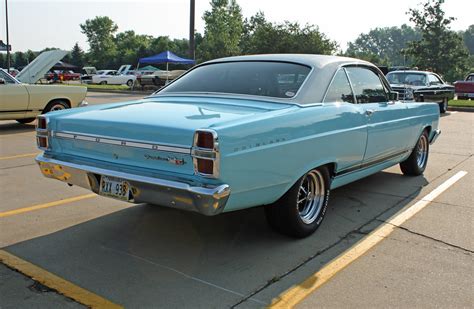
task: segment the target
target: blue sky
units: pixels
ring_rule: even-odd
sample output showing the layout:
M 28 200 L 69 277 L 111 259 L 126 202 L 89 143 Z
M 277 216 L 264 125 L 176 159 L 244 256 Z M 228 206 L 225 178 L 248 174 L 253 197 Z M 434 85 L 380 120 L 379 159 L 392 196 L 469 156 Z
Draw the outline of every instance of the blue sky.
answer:
M 108 15 L 119 25 L 119 31 L 133 30 L 137 33 L 156 36 L 167 35 L 173 38 L 188 38 L 189 0 L 81 0 L 8 0 L 10 27 L 10 41 L 14 51 L 40 50 L 46 47 L 57 47 L 70 50 L 77 41 L 83 49 L 88 49 L 86 38 L 80 31 L 79 23 L 99 15 Z M 352 41 L 360 34 L 376 27 L 397 26 L 410 21 L 405 13 L 411 8 L 416 7 L 423 0 L 359 0 L 355 1 L 329 0 L 295 0 L 289 1 L 273 0 L 236 0 L 242 8 L 244 17 L 250 17 L 261 9 L 270 21 L 279 22 L 286 20 L 312 24 L 319 26 L 320 30 L 339 43 L 340 47 L 345 48 L 348 41 Z M 473 23 L 474 1 L 464 0 L 446 0 L 444 7 L 446 14 L 457 19 L 452 25 L 452 30 L 464 30 Z M 209 0 L 196 0 L 196 30 L 203 33 L 204 24 L 201 18 L 204 12 L 210 8 Z M 4 0 L 0 0 L 1 4 L 0 17 L 0 39 L 5 40 Z

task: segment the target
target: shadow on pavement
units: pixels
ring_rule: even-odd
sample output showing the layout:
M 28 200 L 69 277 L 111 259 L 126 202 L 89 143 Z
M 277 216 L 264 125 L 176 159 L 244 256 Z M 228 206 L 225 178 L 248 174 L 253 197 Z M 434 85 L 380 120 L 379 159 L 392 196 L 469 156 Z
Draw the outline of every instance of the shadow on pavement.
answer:
M 320 267 L 351 246 L 362 237 L 369 225 L 372 230 L 382 223 L 376 218 L 383 214 L 391 215 L 412 201 L 427 182 L 423 177 L 409 178 L 396 173 L 382 172 L 333 191 L 326 219 L 316 233 L 305 239 L 292 239 L 278 234 L 270 229 L 266 222 L 262 207 L 211 217 L 149 205 L 139 205 L 65 229 L 55 233 L 10 246 L 7 250 L 64 278 L 126 307 L 229 307 L 239 302 L 263 287 L 271 285 L 309 260 L 318 261 Z M 261 307 L 268 304 L 269 300 L 249 299 L 252 304 Z
M 9 134 L 22 133 L 35 131 L 35 122 L 34 122 L 27 124 L 22 124 L 14 122 L 2 123 L 0 121 L 0 136 Z

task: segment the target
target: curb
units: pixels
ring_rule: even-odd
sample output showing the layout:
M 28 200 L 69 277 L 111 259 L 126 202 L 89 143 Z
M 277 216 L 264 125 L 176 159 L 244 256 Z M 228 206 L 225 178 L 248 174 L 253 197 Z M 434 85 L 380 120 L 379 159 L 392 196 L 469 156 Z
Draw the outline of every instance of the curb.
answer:
M 452 111 L 465 112 L 474 112 L 474 107 L 460 107 L 452 106 L 448 106 L 448 111 Z

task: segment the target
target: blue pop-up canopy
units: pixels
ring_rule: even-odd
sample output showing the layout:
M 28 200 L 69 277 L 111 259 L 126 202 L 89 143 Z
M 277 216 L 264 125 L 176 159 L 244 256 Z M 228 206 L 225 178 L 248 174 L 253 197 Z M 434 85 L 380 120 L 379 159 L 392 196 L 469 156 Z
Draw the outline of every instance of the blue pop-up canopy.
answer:
M 176 55 L 170 51 L 165 51 L 161 53 L 156 55 L 144 58 L 139 58 L 139 63 L 157 64 L 158 63 L 168 63 L 189 64 L 194 64 L 195 60 L 190 59 L 182 58 Z

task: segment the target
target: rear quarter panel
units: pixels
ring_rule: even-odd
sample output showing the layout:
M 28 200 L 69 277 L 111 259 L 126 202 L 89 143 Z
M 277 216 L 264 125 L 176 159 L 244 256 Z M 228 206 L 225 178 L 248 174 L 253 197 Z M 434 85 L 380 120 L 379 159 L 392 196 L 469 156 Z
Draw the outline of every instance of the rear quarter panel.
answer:
M 367 134 L 366 119 L 357 106 L 350 104 L 337 105 L 332 103 L 320 106 L 289 108 L 286 112 L 277 116 L 215 129 L 218 131 L 221 148 L 221 180 L 230 185 L 232 192 L 225 211 L 230 211 L 275 202 L 302 176 L 311 169 L 326 164 L 334 164 L 339 169 L 358 163 L 362 160 L 366 144 Z

